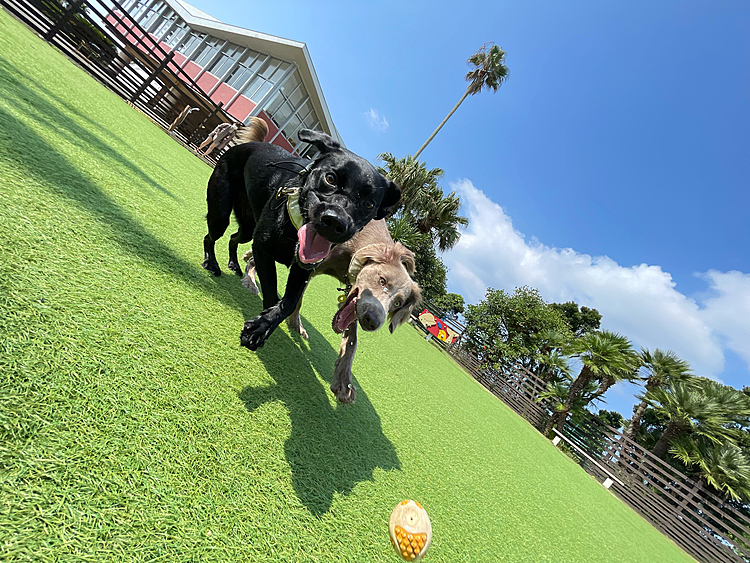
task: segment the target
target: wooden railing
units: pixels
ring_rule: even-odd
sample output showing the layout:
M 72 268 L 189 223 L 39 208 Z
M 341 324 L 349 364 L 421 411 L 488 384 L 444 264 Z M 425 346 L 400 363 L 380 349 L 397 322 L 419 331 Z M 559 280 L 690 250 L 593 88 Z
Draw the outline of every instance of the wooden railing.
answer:
M 185 71 L 173 62 L 173 52 L 166 50 L 124 10 L 117 0 L 74 0 L 65 7 L 55 0 L 0 0 L 0 6 L 59 49 L 76 64 L 88 72 L 96 79 L 166 129 L 187 105 L 200 110 L 191 113 L 171 132 L 175 139 L 194 149 L 218 124 L 235 121 L 222 109 L 222 104 L 215 104 Z M 204 160 L 213 165 L 218 154 Z

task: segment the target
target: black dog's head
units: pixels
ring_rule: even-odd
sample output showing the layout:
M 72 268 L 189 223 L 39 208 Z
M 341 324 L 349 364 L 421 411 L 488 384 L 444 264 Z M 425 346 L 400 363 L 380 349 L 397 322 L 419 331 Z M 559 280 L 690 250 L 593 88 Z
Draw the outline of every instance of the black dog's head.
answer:
M 310 267 L 324 259 L 330 251 L 331 245 L 346 242 L 372 219 L 381 219 L 387 216 L 399 202 L 401 191 L 397 185 L 384 177 L 366 160 L 345 149 L 329 136 L 319 131 L 300 130 L 299 139 L 313 145 L 321 152 L 303 178 L 299 201 L 304 224 L 299 233 L 298 261 L 304 266 Z

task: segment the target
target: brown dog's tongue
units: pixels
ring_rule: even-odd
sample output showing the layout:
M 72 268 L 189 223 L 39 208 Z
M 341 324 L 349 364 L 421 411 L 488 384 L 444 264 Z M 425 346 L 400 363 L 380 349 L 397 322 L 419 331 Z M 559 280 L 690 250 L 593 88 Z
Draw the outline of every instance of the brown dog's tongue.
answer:
M 331 248 L 331 243 L 316 232 L 310 223 L 306 223 L 298 230 L 299 250 L 299 258 L 302 263 L 307 264 L 312 264 L 320 261 L 326 258 L 330 252 Z
M 355 321 L 357 317 L 356 306 L 356 297 L 350 297 L 338 311 L 334 316 L 332 326 L 336 333 L 341 333 L 348 328 L 351 323 Z

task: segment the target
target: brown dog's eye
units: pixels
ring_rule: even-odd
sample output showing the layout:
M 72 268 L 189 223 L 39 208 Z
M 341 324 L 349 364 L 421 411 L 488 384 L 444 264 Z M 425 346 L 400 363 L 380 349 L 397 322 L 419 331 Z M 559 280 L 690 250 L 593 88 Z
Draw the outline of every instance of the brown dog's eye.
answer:
M 402 302 L 400 300 L 396 300 L 394 303 L 394 305 L 396 308 L 400 308 L 402 306 Z
M 384 277 L 380 277 L 379 280 L 381 286 L 385 286 L 387 282 L 386 281 Z
M 332 186 L 335 186 L 336 180 L 336 175 L 330 172 L 325 174 L 324 179 L 326 183 Z

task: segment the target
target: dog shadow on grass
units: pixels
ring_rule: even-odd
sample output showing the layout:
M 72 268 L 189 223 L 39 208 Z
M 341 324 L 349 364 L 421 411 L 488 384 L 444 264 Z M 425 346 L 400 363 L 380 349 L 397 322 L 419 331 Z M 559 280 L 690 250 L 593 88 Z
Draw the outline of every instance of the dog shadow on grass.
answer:
M 356 401 L 353 405 L 331 404 L 335 399 L 328 387 L 332 376 L 337 353 L 325 337 L 308 321 L 303 319 L 309 338 L 309 350 L 298 336 L 291 337 L 279 328 L 271 336 L 266 344 L 256 353 L 275 383 L 266 386 L 246 388 L 238 395 L 250 412 L 270 401 L 280 400 L 288 410 L 291 423 L 291 433 L 284 446 L 286 459 L 292 474 L 292 484 L 299 501 L 314 515 L 319 516 L 329 511 L 335 492 L 344 495 L 351 493 L 356 484 L 373 479 L 373 471 L 378 467 L 384 470 L 401 469 L 400 463 L 394 446 L 383 433 L 380 418 L 364 390 L 358 387 Z M 316 377 L 315 370 L 326 380 L 325 385 Z

